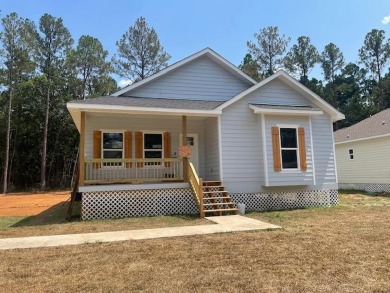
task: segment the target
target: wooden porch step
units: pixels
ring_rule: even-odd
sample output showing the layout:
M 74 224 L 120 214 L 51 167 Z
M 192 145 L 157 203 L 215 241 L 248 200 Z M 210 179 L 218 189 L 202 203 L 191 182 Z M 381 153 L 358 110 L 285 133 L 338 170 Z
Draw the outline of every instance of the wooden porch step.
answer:
M 226 209 L 218 209 L 208 210 L 204 210 L 205 213 L 210 213 L 214 212 L 212 213 L 221 212 L 236 212 L 239 210 L 236 208 L 226 208 L 228 209 L 224 208 Z
M 203 193 L 204 195 L 213 194 L 226 194 L 229 192 L 222 190 L 224 191 L 204 191 Z
M 212 203 L 208 203 L 203 205 L 204 206 L 210 206 L 225 205 L 231 205 L 235 206 L 235 204 L 231 202 L 216 202 Z
M 207 186 L 221 186 L 221 181 L 203 181 L 203 185 L 204 187 Z
M 231 199 L 231 197 L 229 196 L 222 196 L 220 197 L 207 197 L 203 199 L 207 200 L 211 200 L 224 199 Z
M 205 190 L 214 189 L 224 189 L 224 186 L 203 186 L 204 191 Z

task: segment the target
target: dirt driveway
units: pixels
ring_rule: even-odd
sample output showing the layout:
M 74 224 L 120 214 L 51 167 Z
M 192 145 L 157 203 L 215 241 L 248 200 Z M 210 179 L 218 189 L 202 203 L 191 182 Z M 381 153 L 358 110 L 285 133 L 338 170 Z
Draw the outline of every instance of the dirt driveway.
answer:
M 0 194 L 0 216 L 31 216 L 36 215 L 48 209 L 53 206 L 65 201 L 67 201 L 70 197 L 70 192 L 66 191 L 61 192 L 43 193 L 38 194 L 24 193 L 20 193 L 10 194 L 4 195 Z

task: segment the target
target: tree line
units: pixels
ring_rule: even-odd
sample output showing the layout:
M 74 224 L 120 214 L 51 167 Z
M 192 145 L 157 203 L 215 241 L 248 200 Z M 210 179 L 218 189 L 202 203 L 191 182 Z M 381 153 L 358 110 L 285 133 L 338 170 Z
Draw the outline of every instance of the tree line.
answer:
M 81 36 L 76 44 L 61 18 L 44 13 L 37 24 L 12 12 L 1 19 L 0 46 L 0 125 L 2 125 L 0 133 L 0 167 L 3 175 L 0 179 L 4 192 L 27 189 L 68 188 L 72 179 L 79 142 L 78 133 L 66 108 L 66 103 L 73 100 L 86 99 L 107 95 L 118 90 L 118 86 L 112 75 L 114 73 L 135 82 L 143 79 L 166 67 L 170 57 L 161 44 L 155 30 L 147 24 L 145 18 L 141 17 L 130 27 L 116 43 L 118 51 L 108 60 L 108 52 L 97 38 L 87 35 Z M 346 120 L 340 122 L 336 127 L 348 126 L 365 118 L 369 115 L 388 107 L 390 103 L 390 76 L 385 71 L 390 54 L 389 41 L 385 39 L 385 31 L 373 30 L 367 34 L 363 45 L 359 52 L 360 63 L 346 63 L 340 49 L 333 43 L 328 44 L 320 54 L 307 36 L 299 37 L 296 43 L 289 47 L 290 38 L 280 34 L 277 27 L 267 27 L 256 33 L 254 41 L 247 41 L 248 52 L 239 68 L 259 82 L 281 68 L 288 71 L 301 82 L 342 112 L 346 114 Z M 324 80 L 309 78 L 310 71 L 318 62 L 323 70 Z
M 320 53 L 307 36 L 300 36 L 292 46 L 288 49 L 291 39 L 280 33 L 278 27 L 269 26 L 254 34 L 254 41 L 247 41 L 248 52 L 239 66 L 242 70 L 256 80 L 259 81 L 271 75 L 278 69 L 285 69 L 294 76 L 302 83 L 333 106 L 345 114 L 346 119 L 335 123 L 334 128 L 336 129 L 352 125 L 380 111 L 390 107 L 390 76 L 387 65 L 390 60 L 390 41 L 386 38 L 384 30 L 374 29 L 367 33 L 361 48 L 358 50 L 358 62 L 346 62 L 343 54 L 338 46 L 333 43 L 328 43 Z M 310 72 L 317 63 L 322 67 L 323 80 L 308 77 Z
M 107 95 L 118 90 L 118 85 L 110 74 L 114 73 L 130 79 L 135 82 L 152 74 L 167 66 L 170 56 L 164 50 L 154 29 L 149 27 L 143 17 L 139 18 L 123 35 L 117 43 L 117 53 L 108 61 L 108 52 L 97 38 L 87 35 L 80 36 L 76 46 L 70 32 L 61 19 L 48 14 L 42 16 L 37 24 L 28 19 L 20 17 L 16 12 L 1 18 L 0 46 L 0 125 L 2 125 L 0 133 L 0 158 L 2 190 L 4 194 L 10 191 L 28 189 L 44 190 L 48 188 L 69 188 L 73 175 L 79 140 L 78 133 L 66 108 L 66 103 L 73 100 L 91 98 Z

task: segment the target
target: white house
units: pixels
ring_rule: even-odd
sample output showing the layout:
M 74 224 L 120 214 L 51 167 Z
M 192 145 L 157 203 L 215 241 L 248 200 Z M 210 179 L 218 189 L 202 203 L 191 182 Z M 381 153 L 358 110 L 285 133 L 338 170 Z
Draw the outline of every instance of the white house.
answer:
M 339 187 L 345 189 L 353 189 L 364 190 L 374 192 L 390 192 L 390 109 L 386 109 L 352 126 L 339 130 L 335 132 L 335 143 L 337 163 L 337 169 L 339 181 Z
M 67 107 L 80 133 L 80 177 L 79 190 L 82 194 L 82 218 L 122 217 L 163 214 L 192 213 L 208 214 L 235 211 L 235 203 L 245 203 L 247 210 L 267 210 L 336 204 L 338 197 L 332 126 L 332 122 L 343 119 L 344 115 L 282 70 L 258 83 L 209 48 L 201 51 L 111 95 L 94 99 L 69 102 Z

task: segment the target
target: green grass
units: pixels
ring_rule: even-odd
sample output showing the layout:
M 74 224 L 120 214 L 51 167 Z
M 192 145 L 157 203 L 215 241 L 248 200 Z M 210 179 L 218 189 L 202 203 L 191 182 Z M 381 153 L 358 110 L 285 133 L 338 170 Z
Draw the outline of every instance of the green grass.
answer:
M 9 228 L 15 225 L 17 225 L 17 223 L 27 218 L 28 217 L 20 216 L 18 217 L 0 217 L 0 230 L 4 230 Z

